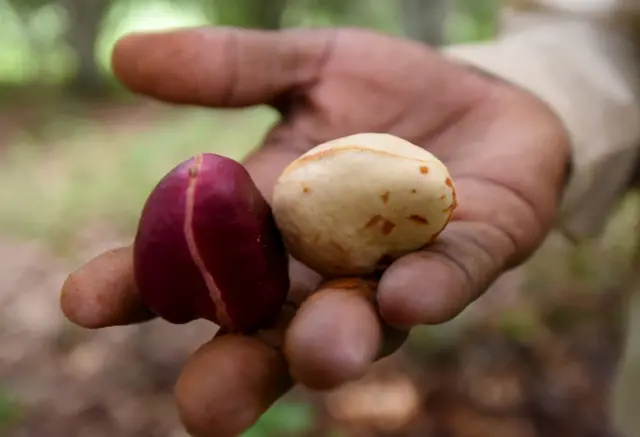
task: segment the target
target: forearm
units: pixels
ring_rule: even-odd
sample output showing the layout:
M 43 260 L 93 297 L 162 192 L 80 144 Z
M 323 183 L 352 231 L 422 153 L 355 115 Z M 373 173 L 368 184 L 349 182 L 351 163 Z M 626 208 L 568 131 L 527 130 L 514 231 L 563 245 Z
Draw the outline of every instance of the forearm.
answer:
M 626 189 L 640 158 L 640 59 L 629 35 L 593 21 L 555 18 L 547 22 L 529 26 L 525 29 L 508 33 L 498 40 L 490 43 L 448 47 L 443 51 L 452 57 L 527 90 L 546 103 L 565 125 L 573 151 L 573 172 L 569 180 L 561 210 L 562 226 L 575 236 L 588 236 L 598 232 L 617 201 Z

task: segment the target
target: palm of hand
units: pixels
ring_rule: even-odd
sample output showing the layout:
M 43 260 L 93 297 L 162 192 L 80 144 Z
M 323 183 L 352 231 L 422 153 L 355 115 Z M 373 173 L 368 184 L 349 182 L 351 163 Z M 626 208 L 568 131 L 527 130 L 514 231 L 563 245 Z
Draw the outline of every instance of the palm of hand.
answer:
M 267 136 L 263 150 L 249 159 L 247 165 L 254 168 L 267 195 L 281 169 L 293 159 L 315 145 L 331 139 L 359 132 L 388 132 L 406 139 L 434 153 L 447 164 L 456 183 L 460 206 L 456 211 L 453 224 L 441 236 L 440 243 L 426 252 L 408 258 L 391 267 L 419 277 L 403 279 L 414 285 L 427 275 L 409 264 L 421 263 L 421 258 L 438 256 L 439 260 L 455 270 L 439 274 L 445 282 L 437 285 L 449 292 L 444 301 L 424 303 L 422 307 L 407 308 L 416 301 L 395 289 L 389 306 L 383 304 L 381 309 L 389 322 L 404 327 L 426 322 L 439 322 L 454 316 L 495 278 L 496 273 L 523 260 L 536 248 L 553 222 L 567 154 L 559 125 L 540 103 L 524 93 L 459 66 L 421 45 L 361 31 L 326 33 L 324 47 L 318 43 L 318 62 L 299 79 L 299 85 L 274 99 L 273 103 L 282 113 L 283 119 Z
M 459 206 L 452 222 L 432 248 L 397 260 L 381 278 L 373 304 L 368 284 L 360 284 L 361 294 L 348 287 L 332 286 L 315 293 L 295 315 L 289 308 L 283 312 L 282 324 L 251 338 L 220 336 L 196 351 L 181 376 L 177 390 L 178 403 L 185 425 L 196 435 L 233 436 L 246 427 L 291 386 L 291 376 L 311 387 L 329 388 L 359 377 L 380 354 L 385 334 L 399 345 L 407 328 L 420 323 L 439 323 L 456 315 L 484 291 L 502 271 L 524 260 L 540 243 L 554 218 L 568 153 L 561 127 L 551 114 L 531 96 L 451 62 L 421 45 L 363 31 L 297 31 L 274 33 L 204 29 L 124 39 L 114 56 L 114 67 L 121 80 L 134 91 L 171 102 L 230 108 L 268 103 L 281 111 L 282 119 L 267 135 L 263 145 L 245 164 L 266 196 L 283 167 L 314 145 L 344 135 L 368 131 L 393 133 L 429 150 L 446 163 L 456 184 Z M 133 323 L 152 317 L 134 296 L 128 248 L 91 261 L 63 297 L 64 312 L 78 324 L 94 327 Z M 292 300 L 300 302 L 315 290 L 321 278 L 299 263 L 292 263 Z M 125 279 L 108 287 L 97 285 L 106 274 L 113 278 L 115 264 Z M 102 292 L 110 303 L 97 310 L 93 304 Z M 238 407 L 249 412 L 240 419 L 228 414 Z M 284 344 L 286 359 L 279 348 Z

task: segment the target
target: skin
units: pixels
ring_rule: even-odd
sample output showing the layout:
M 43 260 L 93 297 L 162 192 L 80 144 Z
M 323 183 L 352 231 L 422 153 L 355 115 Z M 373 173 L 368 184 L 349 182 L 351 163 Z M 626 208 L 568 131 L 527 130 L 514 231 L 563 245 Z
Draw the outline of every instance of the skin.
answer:
M 278 109 L 283 117 L 265 137 L 262 146 L 245 163 L 266 197 L 284 166 L 311 147 L 331 139 L 363 131 L 389 132 L 428 149 L 447 165 L 456 184 L 459 204 L 451 223 L 432 247 L 393 262 L 377 284 L 354 280 L 326 284 L 317 292 L 321 277 L 293 260 L 290 300 L 301 306 L 297 312 L 287 305 L 277 323 L 251 337 L 218 335 L 192 355 L 176 385 L 177 405 L 186 428 L 195 436 L 231 437 L 243 431 L 296 382 L 317 389 L 331 388 L 362 376 L 373 361 L 399 347 L 412 325 L 441 323 L 453 317 L 482 294 L 502 272 L 525 261 L 541 243 L 554 222 L 570 155 L 563 127 L 545 106 L 523 91 L 447 59 L 422 44 L 360 30 L 291 30 L 279 32 L 202 28 L 126 37 L 118 43 L 113 56 L 113 67 L 120 81 L 133 92 L 172 103 L 230 108 L 266 104 Z M 120 248 L 99 256 L 71 275 L 63 288 L 61 307 L 68 318 L 80 326 L 95 328 L 144 322 L 152 317 L 134 294 L 130 248 Z

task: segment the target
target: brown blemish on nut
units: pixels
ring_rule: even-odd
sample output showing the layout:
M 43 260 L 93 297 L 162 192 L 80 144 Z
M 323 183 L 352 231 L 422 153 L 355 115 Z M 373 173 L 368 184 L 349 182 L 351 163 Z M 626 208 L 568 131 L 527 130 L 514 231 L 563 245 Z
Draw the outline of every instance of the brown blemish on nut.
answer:
M 457 207 L 457 203 L 455 199 L 454 200 L 447 208 L 443 209 L 443 212 L 451 214 L 456 207 Z
M 444 194 L 440 196 L 439 199 L 440 200 L 444 200 L 446 199 L 446 195 Z
M 447 224 L 451 221 L 453 214 L 454 209 L 458 206 L 457 202 L 457 198 L 456 193 L 454 188 L 452 191 L 453 200 L 451 204 L 448 208 L 442 211 L 449 213 L 445 225 L 429 239 L 429 241 L 422 246 L 419 250 L 425 249 L 433 244 L 441 233 L 443 232 Z
M 414 215 L 410 215 L 407 219 L 414 222 L 418 224 L 425 225 L 429 223 L 427 219 L 425 217 L 415 214 Z
M 378 215 L 375 215 L 370 219 L 364 227 L 366 229 L 374 226 L 382 220 L 383 220 L 382 216 Z
M 332 241 L 331 244 L 331 246 L 338 250 L 340 253 L 344 254 L 348 253 L 347 252 L 343 246 L 338 243 L 334 241 Z
M 427 174 L 429 172 L 429 168 L 426 166 L 420 166 L 420 173 L 425 174 Z
M 411 192 L 412 193 L 414 194 L 418 192 L 417 191 L 416 189 L 412 189 Z
M 389 191 L 386 191 L 380 195 L 380 197 L 385 205 L 388 201 L 389 197 L 390 194 Z
M 392 232 L 396 225 L 392 222 L 386 219 L 379 215 L 375 215 L 370 219 L 364 227 L 364 229 L 370 228 L 374 226 L 383 221 L 382 230 L 383 235 L 388 235 Z
M 382 227 L 382 231 L 383 235 L 388 235 L 392 232 L 396 225 L 392 222 L 388 220 L 385 220 L 383 225 Z
M 447 178 L 445 182 L 447 186 L 452 187 L 453 187 L 453 184 L 451 178 Z
M 303 191 L 304 193 L 308 193 L 312 191 L 311 190 L 308 186 L 304 185 L 303 186 Z
M 385 151 L 374 149 L 365 148 L 357 145 L 350 146 L 341 146 L 328 149 L 309 155 L 301 157 L 294 161 L 286 167 L 281 175 L 285 175 L 296 169 L 307 162 L 322 159 L 336 155 L 340 153 L 352 151 L 372 153 L 374 154 L 388 156 L 405 160 L 407 159 L 422 163 L 424 161 L 419 159 L 408 157 Z
M 445 229 L 447 224 L 452 220 L 453 212 L 458 205 L 457 201 L 457 197 L 456 193 L 455 188 L 452 187 L 452 195 L 453 199 L 451 205 L 447 208 L 442 211 L 444 212 L 448 212 L 447 220 L 444 226 L 430 238 L 428 242 L 423 245 L 419 250 L 423 250 L 430 246 L 435 242 L 438 237 Z
M 318 291 L 330 289 L 345 290 L 357 293 L 366 296 L 368 299 L 373 297 L 377 288 L 377 281 L 357 278 L 343 278 L 339 279 L 331 280 L 324 283 L 319 287 Z M 318 295 L 317 291 L 314 295 Z
M 448 217 L 447 223 L 451 218 L 453 212 L 458 205 L 457 199 L 457 195 L 456 191 L 451 182 L 451 179 L 447 178 L 447 185 L 449 185 L 452 189 L 452 201 L 450 205 L 442 211 L 449 214 L 449 219 Z

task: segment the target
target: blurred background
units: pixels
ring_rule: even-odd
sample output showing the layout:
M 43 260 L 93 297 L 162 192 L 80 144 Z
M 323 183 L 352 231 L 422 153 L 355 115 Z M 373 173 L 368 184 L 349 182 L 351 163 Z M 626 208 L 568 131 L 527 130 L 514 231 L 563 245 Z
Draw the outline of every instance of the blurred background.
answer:
M 177 327 L 157 321 L 143 325 L 90 332 L 65 323 L 58 305 L 59 288 L 69 272 L 94 255 L 131 240 L 143 202 L 154 185 L 172 166 L 197 152 L 210 151 L 240 159 L 254 147 L 277 116 L 267 108 L 227 111 L 172 107 L 131 96 L 119 87 L 110 71 L 109 58 L 114 42 L 127 32 L 209 24 L 267 28 L 347 25 L 368 27 L 434 44 L 491 39 L 497 30 L 499 0 L 0 0 L 0 435 L 15 437 L 187 437 L 178 422 L 170 391 L 187 354 L 211 336 L 211 325 L 195 323 Z M 442 326 L 416 329 L 403 350 L 380 362 L 366 379 L 324 396 L 297 389 L 271 409 L 245 437 L 306 436 L 339 437 L 363 436 L 482 437 L 521 436 L 613 436 L 607 405 L 612 378 L 622 348 L 625 314 L 633 284 L 630 266 L 639 261 L 634 237 L 640 211 L 637 196 L 632 193 L 623 201 L 602 240 L 575 248 L 555 234 L 521 274 L 525 276 L 525 287 L 516 287 L 508 274 L 492 293 L 459 317 Z M 637 409 L 623 404 L 618 414 L 637 415 Z

